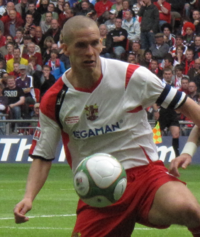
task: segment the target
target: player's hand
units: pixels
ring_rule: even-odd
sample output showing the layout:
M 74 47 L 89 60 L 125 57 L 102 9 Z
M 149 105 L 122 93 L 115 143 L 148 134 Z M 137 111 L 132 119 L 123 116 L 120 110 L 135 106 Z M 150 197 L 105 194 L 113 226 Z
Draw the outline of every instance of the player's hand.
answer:
M 32 209 L 32 201 L 28 199 L 24 199 L 16 205 L 14 209 L 15 223 L 20 224 L 18 223 L 23 223 L 29 220 L 29 218 L 25 216 L 26 213 Z
M 192 157 L 188 154 L 184 153 L 182 154 L 178 157 L 172 160 L 170 164 L 169 173 L 177 177 L 181 176 L 180 175 L 180 172 L 179 174 L 178 168 L 180 168 L 180 167 L 184 169 L 186 169 L 189 164 L 191 163 L 192 159 Z

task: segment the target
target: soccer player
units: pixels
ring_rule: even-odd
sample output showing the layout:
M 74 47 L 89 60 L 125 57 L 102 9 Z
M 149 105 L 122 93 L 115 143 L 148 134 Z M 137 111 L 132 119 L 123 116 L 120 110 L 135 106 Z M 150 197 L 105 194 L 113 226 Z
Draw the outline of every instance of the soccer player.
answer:
M 30 151 L 33 161 L 30 169 L 24 198 L 15 206 L 14 211 L 16 224 L 28 221 L 26 214 L 32 207 L 33 201 L 45 182 L 49 172 L 57 144 L 62 136 L 68 162 L 73 171 L 84 158 L 94 153 L 100 152 L 109 153 L 116 157 L 126 169 L 128 180 L 127 188 L 123 196 L 116 204 L 103 208 L 92 208 L 79 199 L 77 210 L 77 219 L 72 236 L 81 235 L 81 237 L 97 237 L 101 236 L 111 237 L 130 236 L 134 228 L 135 222 L 157 228 L 166 228 L 173 224 L 178 224 L 187 226 L 194 236 L 200 236 L 195 234 L 200 228 L 200 207 L 196 199 L 183 182 L 169 174 L 162 161 L 158 160 L 157 150 L 152 138 L 152 130 L 147 120 L 145 108 L 155 103 L 164 107 L 172 107 L 192 118 L 200 128 L 200 107 L 183 93 L 167 85 L 164 86 L 159 78 L 147 69 L 143 67 L 111 59 L 99 58 L 102 48 L 99 31 L 95 22 L 89 18 L 82 16 L 75 16 L 67 21 L 64 26 L 61 37 L 63 42 L 62 46 L 65 53 L 70 58 L 71 68 L 65 72 L 61 78 L 45 93 L 40 106 L 40 125 L 34 134 L 33 143 Z

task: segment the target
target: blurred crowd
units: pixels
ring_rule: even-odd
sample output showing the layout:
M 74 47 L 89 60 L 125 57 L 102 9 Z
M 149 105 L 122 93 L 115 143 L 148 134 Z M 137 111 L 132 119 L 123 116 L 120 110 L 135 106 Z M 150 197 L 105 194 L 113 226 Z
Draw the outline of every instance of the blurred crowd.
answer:
M 64 24 L 67 20 L 76 15 L 84 15 L 93 19 L 98 24 L 100 32 L 100 39 L 103 45 L 101 56 L 107 58 L 112 58 L 125 61 L 146 67 L 160 78 L 163 83 L 172 85 L 179 90 L 183 91 L 197 103 L 200 103 L 200 4 L 199 0 L 124 0 L 56 0 L 41 0 L 37 1 L 31 0 L 0 0 L 0 118 L 27 119 L 38 118 L 39 103 L 46 92 L 66 70 L 70 68 L 70 61 L 61 48 L 62 42 L 60 34 Z M 16 129 L 16 124 L 12 124 L 11 128 L 12 132 L 23 134 L 32 134 L 34 129 Z M 159 119 L 158 111 L 156 107 L 146 108 L 149 118 Z M 180 120 L 189 120 L 178 114 Z M 25 126 L 32 126 L 31 122 Z

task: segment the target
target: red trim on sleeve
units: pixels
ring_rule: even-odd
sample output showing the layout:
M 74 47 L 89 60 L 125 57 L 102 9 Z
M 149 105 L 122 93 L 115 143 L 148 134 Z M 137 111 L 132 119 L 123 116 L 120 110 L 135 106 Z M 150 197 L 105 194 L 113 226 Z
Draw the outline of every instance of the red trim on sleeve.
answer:
M 70 152 L 68 148 L 69 139 L 69 135 L 63 131 L 62 132 L 62 139 L 63 143 L 66 156 L 67 161 L 70 167 L 72 168 L 72 160 Z
M 57 121 L 55 117 L 55 107 L 58 94 L 63 87 L 64 83 L 62 80 L 61 76 L 52 87 L 46 92 L 42 98 L 41 104 L 40 105 L 40 109 L 42 113 L 51 119 L 55 121 Z
M 125 88 L 127 88 L 129 82 L 131 77 L 134 72 L 139 66 L 140 65 L 129 64 L 129 65 L 127 69 L 126 75 Z
M 35 140 L 34 138 L 37 132 L 37 128 L 40 128 L 40 124 L 39 121 L 37 127 L 33 136 L 32 144 L 30 150 L 29 151 L 29 155 L 32 155 L 35 148 L 37 144 L 37 141 L 39 141 L 39 137 L 38 136 L 38 140 Z

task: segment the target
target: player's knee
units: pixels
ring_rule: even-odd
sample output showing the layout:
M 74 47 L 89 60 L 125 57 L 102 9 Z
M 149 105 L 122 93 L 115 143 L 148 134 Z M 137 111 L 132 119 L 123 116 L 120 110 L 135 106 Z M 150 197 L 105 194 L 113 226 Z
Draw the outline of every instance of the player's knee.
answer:
M 182 217 L 182 224 L 190 228 L 192 227 L 199 226 L 200 224 L 200 207 L 198 203 L 192 203 L 187 201 L 187 202 L 182 205 L 180 217 Z

